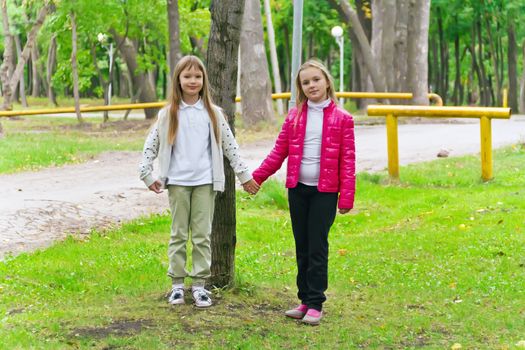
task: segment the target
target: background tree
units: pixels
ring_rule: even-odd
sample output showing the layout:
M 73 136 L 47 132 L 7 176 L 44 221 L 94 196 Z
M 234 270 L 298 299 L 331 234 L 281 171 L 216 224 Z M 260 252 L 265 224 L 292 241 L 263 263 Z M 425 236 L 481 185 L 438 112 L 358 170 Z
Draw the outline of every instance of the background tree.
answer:
M 222 107 L 233 132 L 235 132 L 234 123 L 234 107 L 238 52 L 244 5 L 244 0 L 212 0 L 210 8 L 212 19 L 207 52 L 207 64 L 210 80 L 210 84 L 213 88 L 212 96 L 215 103 Z M 228 162 L 224 161 L 226 180 L 226 186 L 225 191 L 217 196 L 215 204 L 215 213 L 212 228 L 211 246 L 212 252 L 212 276 L 210 280 L 210 284 L 220 287 L 231 285 L 234 280 L 234 267 L 236 236 L 235 181 L 234 173 Z
M 241 73 L 240 82 L 241 94 L 242 116 L 244 124 L 249 127 L 261 122 L 274 120 L 271 93 L 271 84 L 268 67 L 264 42 L 260 3 L 257 1 L 246 1 L 244 10 L 240 40 L 240 51 Z
M 282 93 L 282 88 L 280 75 L 279 62 L 277 55 L 277 49 L 275 35 L 273 25 L 271 8 L 270 4 L 270 0 L 264 0 L 264 9 L 266 21 L 266 28 L 268 40 L 271 62 L 273 82 L 274 82 L 274 89 L 275 93 Z M 284 115 L 284 104 L 283 100 L 279 99 L 276 101 L 277 111 L 279 115 Z
M 429 105 L 428 94 L 428 36 L 430 9 L 430 0 L 409 0 L 409 20 L 407 41 L 408 43 L 408 67 L 410 67 L 408 75 L 408 79 L 413 97 L 413 103 L 421 105 Z
M 167 0 L 168 27 L 169 47 L 169 52 L 168 57 L 170 72 L 169 77 L 171 75 L 177 62 L 180 60 L 181 56 L 180 40 L 179 17 L 179 11 L 178 0 Z

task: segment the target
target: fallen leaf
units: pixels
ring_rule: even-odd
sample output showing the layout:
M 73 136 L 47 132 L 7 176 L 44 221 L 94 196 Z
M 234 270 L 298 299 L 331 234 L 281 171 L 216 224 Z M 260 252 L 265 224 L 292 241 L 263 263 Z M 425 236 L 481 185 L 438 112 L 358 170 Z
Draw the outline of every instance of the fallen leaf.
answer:
M 348 252 L 348 250 L 346 249 L 340 249 L 339 248 L 338 253 L 340 256 L 345 256 Z
M 462 349 L 462 345 L 459 343 L 455 343 L 451 346 L 451 350 L 457 350 Z

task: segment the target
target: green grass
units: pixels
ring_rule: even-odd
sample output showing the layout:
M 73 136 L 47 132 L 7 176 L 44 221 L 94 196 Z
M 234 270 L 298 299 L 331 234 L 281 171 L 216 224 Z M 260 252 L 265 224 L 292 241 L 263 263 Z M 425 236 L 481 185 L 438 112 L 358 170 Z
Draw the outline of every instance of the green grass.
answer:
M 130 120 L 124 121 L 118 117 L 110 117 L 110 122 L 102 123 L 102 117 L 91 117 L 85 119 L 85 125 L 79 125 L 75 118 L 67 117 L 30 116 L 17 119 L 10 119 L 4 118 L 0 120 L 4 130 L 4 137 L 0 139 L 0 173 L 11 173 L 79 162 L 105 151 L 138 151 L 142 149 L 151 122 L 144 120 Z M 242 145 L 263 140 L 273 140 L 278 133 L 282 120 L 274 123 L 263 123 L 248 129 L 244 129 L 238 116 L 239 130 L 237 140 Z
M 329 287 L 324 319 L 320 327 L 308 327 L 282 317 L 282 311 L 296 303 L 294 247 L 286 204 L 286 194 L 281 184 L 267 183 L 256 198 L 237 193 L 238 214 L 235 289 L 215 292 L 216 305 L 208 310 L 196 310 L 191 306 L 169 307 L 163 298 L 168 289 L 166 253 L 170 222 L 168 216 L 155 216 L 138 220 L 109 232 L 96 232 L 84 239 L 72 237 L 45 250 L 8 259 L 0 266 L 0 349 L 60 349 L 64 348 L 127 349 L 355 349 L 449 349 L 457 342 L 467 349 L 513 349 L 525 336 L 525 204 L 525 148 L 516 146 L 495 152 L 495 179 L 487 184 L 480 181 L 480 166 L 477 157 L 450 158 L 401 168 L 401 183 L 390 183 L 385 174 L 359 174 L 356 205 L 351 214 L 337 217 L 330 235 Z
M 137 151 L 142 149 L 149 122 L 143 121 L 111 121 L 103 125 L 100 118 L 89 118 L 85 126 L 80 126 L 74 118 L 35 117 L 25 117 L 20 120 L 1 120 L 4 130 L 4 137 L 0 139 L 0 173 L 11 173 L 26 170 L 32 170 L 44 167 L 55 166 L 71 163 L 76 163 L 105 151 Z

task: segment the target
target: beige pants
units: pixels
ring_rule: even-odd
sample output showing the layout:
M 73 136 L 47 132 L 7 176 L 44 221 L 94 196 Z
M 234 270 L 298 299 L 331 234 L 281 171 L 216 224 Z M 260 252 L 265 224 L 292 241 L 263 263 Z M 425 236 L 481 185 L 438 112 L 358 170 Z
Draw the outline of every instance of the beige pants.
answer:
M 214 211 L 215 193 L 211 184 L 198 186 L 188 186 L 168 185 L 169 199 L 172 217 L 171 234 L 168 250 L 169 264 L 168 274 L 172 279 L 174 283 L 183 283 L 186 276 L 192 277 L 193 286 L 204 285 L 206 279 L 210 277 L 211 255 L 211 230 Z M 186 247 L 190 231 L 192 246 L 192 270 L 190 274 L 186 269 Z

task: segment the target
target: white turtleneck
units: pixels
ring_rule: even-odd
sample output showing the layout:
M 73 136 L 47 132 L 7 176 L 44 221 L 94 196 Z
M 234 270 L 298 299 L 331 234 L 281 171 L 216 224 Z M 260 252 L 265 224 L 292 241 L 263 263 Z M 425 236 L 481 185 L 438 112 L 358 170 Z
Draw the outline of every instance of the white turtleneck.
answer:
M 320 160 L 322 139 L 323 119 L 323 110 L 330 104 L 331 100 L 329 99 L 317 103 L 307 100 L 307 118 L 302 160 L 299 175 L 299 182 L 311 186 L 317 186 L 319 178 Z

